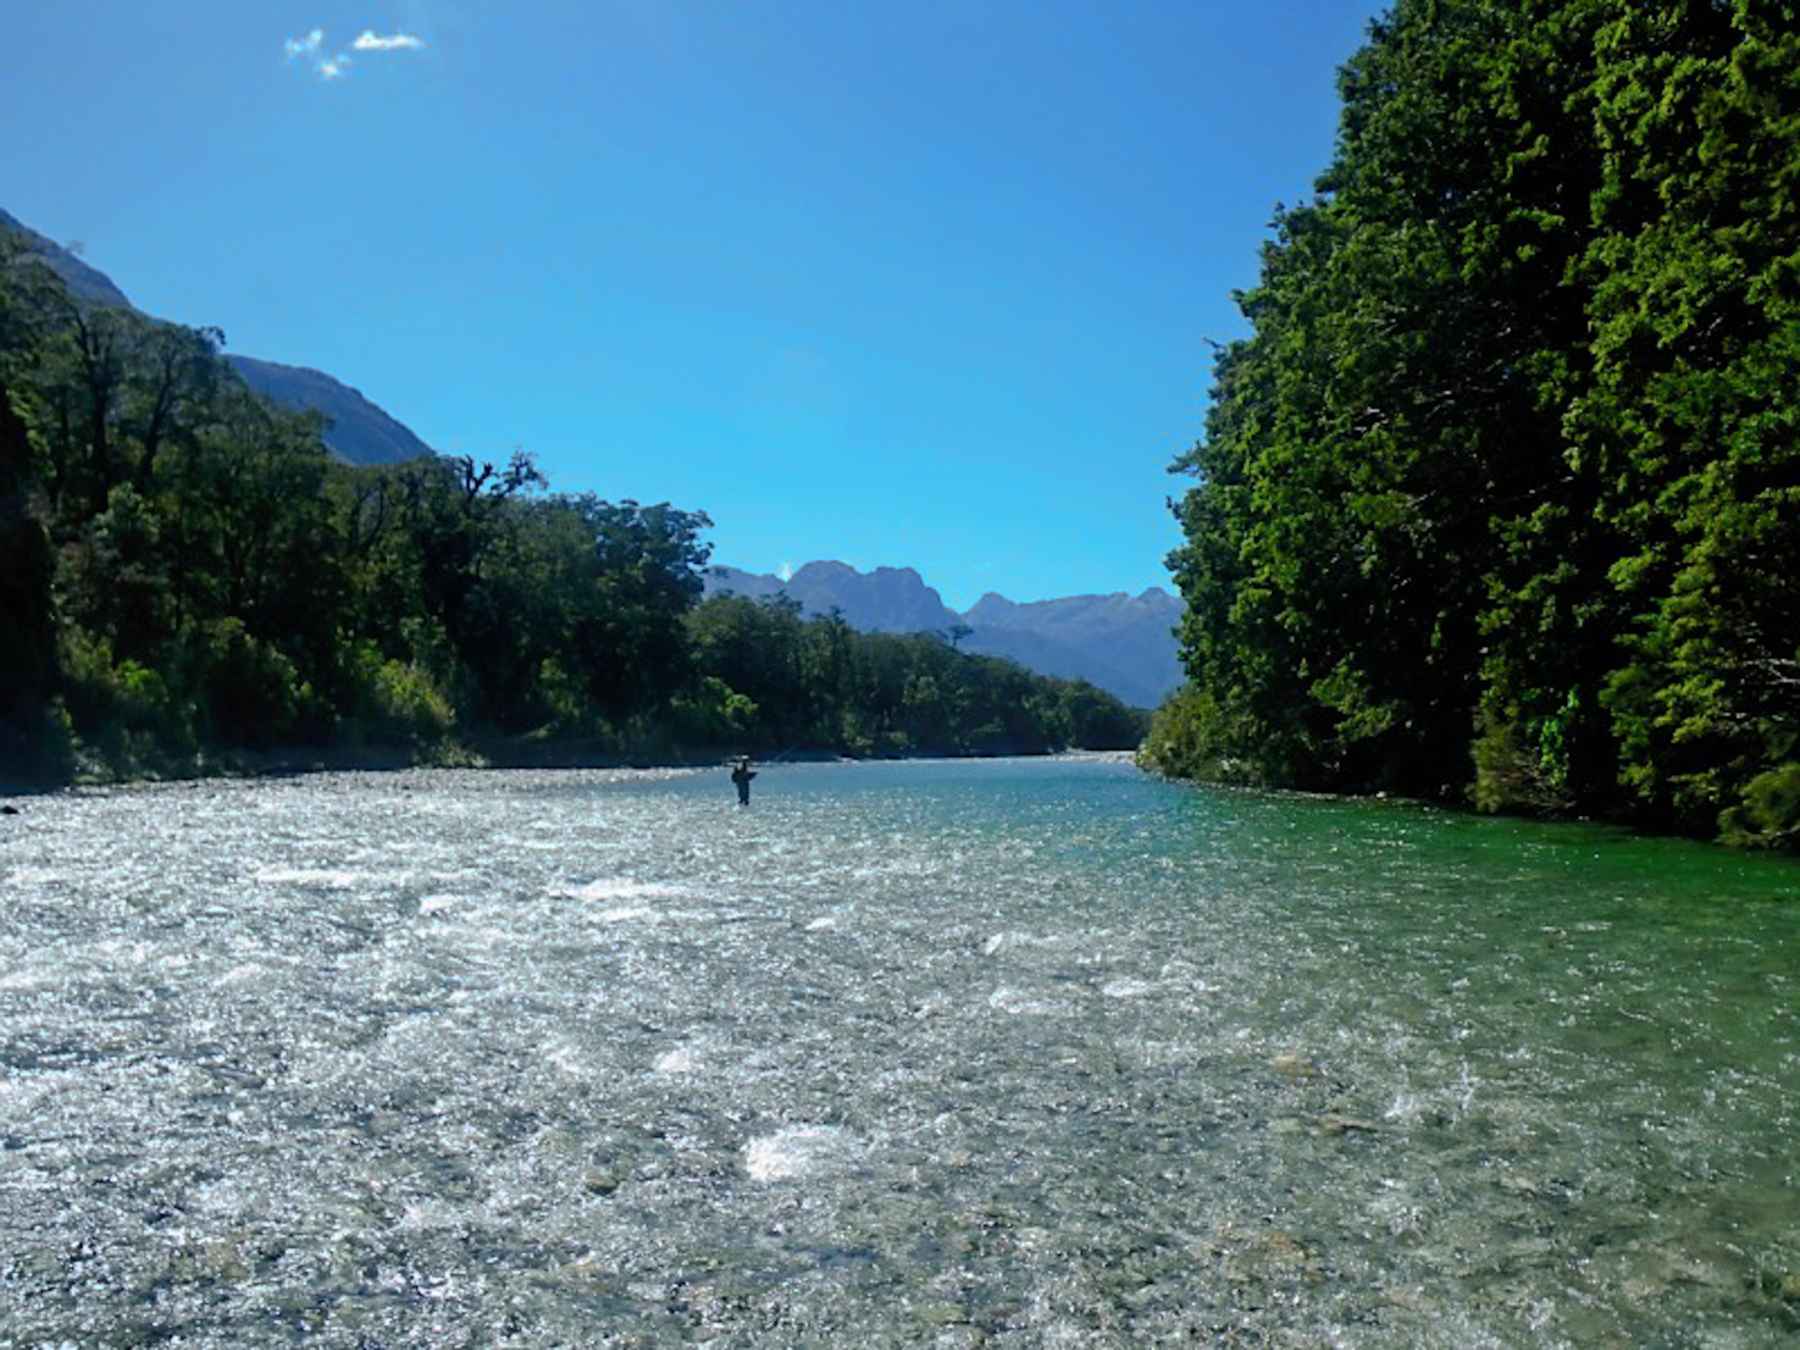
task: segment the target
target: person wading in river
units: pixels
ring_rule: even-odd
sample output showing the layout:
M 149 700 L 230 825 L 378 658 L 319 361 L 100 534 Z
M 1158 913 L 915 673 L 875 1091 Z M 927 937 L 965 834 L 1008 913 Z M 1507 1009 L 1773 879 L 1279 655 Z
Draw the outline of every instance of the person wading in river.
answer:
M 746 755 L 738 759 L 730 777 L 736 787 L 740 806 L 747 806 L 750 801 L 750 783 L 757 773 L 749 768 L 750 760 Z

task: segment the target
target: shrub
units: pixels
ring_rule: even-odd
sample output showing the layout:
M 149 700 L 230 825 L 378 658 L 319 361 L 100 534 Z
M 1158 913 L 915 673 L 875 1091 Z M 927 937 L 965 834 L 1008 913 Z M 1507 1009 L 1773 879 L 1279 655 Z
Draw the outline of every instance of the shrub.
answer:
M 1479 734 L 1471 750 L 1476 777 L 1469 793 L 1475 807 L 1482 812 L 1551 815 L 1567 812 L 1573 805 L 1568 789 L 1563 739 L 1564 720 L 1548 719 L 1534 738 L 1522 725 L 1516 712 L 1511 715 L 1484 713 L 1479 720 Z
M 1788 763 L 1757 776 L 1746 785 L 1739 805 L 1726 810 L 1719 819 L 1724 842 L 1742 846 L 1774 848 L 1793 848 L 1800 845 L 1800 763 Z
M 312 721 L 314 694 L 291 660 L 275 646 L 250 634 L 240 619 L 231 617 L 211 622 L 190 637 L 188 656 L 189 677 L 202 696 L 212 736 L 225 745 L 264 749 L 298 739 L 303 723 Z
M 1153 714 L 1138 757 L 1143 768 L 1173 777 L 1213 781 L 1246 782 L 1260 781 L 1260 776 L 1248 761 L 1234 754 L 1228 724 L 1212 694 L 1188 684 L 1169 697 Z
M 450 702 L 426 672 L 413 665 L 384 658 L 372 642 L 356 643 L 349 655 L 352 690 L 347 731 L 349 739 L 417 749 L 436 747 L 448 738 L 456 722 Z
M 760 709 L 755 701 L 735 691 L 720 678 L 705 675 L 692 692 L 678 696 L 671 705 L 673 734 L 684 743 L 713 747 L 747 746 L 759 739 L 757 734 Z
M 85 748 L 102 762 L 89 768 L 121 777 L 146 772 L 186 772 L 198 749 L 194 702 L 156 670 L 129 659 L 115 665 L 113 650 L 108 640 L 73 629 L 65 631 L 60 654 L 64 678 L 65 718 L 76 739 L 76 753 Z

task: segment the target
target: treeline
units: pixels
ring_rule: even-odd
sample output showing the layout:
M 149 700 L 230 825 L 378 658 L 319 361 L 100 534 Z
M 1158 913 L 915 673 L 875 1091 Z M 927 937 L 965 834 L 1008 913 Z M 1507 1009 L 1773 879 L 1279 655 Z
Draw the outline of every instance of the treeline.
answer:
M 1037 677 L 1009 660 L 961 653 L 940 634 L 859 634 L 838 615 L 801 619 L 799 604 L 781 595 L 758 601 L 726 594 L 707 601 L 694 611 L 686 624 L 699 681 L 674 707 L 687 735 L 702 742 L 742 744 L 759 748 L 829 747 L 854 755 L 1031 753 L 1048 748 L 1129 749 L 1138 746 L 1147 728 L 1147 717 L 1086 682 Z
M 1335 155 L 1310 204 L 1278 211 L 1256 288 L 1237 297 L 1254 335 L 1222 350 L 1203 442 L 1174 466 L 1198 479 L 1177 508 L 1187 541 L 1169 560 L 1189 605 L 1182 635 L 1191 684 L 1157 716 L 1147 756 L 1167 771 L 1301 786 L 1466 797 L 1485 809 L 1603 816 L 1647 826 L 1792 848 L 1800 838 L 1800 11 L 1788 0 L 1400 0 L 1340 73 L 1342 113 Z
M 722 750 L 833 750 L 859 754 L 1026 752 L 1136 744 L 1139 717 L 1092 687 L 1038 678 L 1008 663 L 964 656 L 940 638 L 857 635 L 835 618 L 802 622 L 790 605 L 722 598 L 701 605 L 704 513 L 552 493 L 527 456 L 501 466 L 452 457 L 358 470 L 328 456 L 317 417 L 281 411 L 251 393 L 219 355 L 220 333 L 157 322 L 128 310 L 80 305 L 18 244 L 0 240 L 0 781 L 201 773 L 296 747 L 432 762 L 572 757 L 685 758 Z

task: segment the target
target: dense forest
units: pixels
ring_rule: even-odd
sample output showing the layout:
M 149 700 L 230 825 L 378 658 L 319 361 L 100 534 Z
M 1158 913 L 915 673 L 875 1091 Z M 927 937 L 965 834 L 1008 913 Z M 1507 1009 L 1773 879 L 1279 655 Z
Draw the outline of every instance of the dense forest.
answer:
M 1188 604 L 1181 640 L 1191 683 L 1158 714 L 1146 755 L 1172 773 L 1336 790 L 1385 790 L 1471 801 L 1484 809 L 1586 815 L 1776 847 L 1800 843 L 1800 4 L 1767 0 L 1399 0 L 1341 72 L 1338 144 L 1310 203 L 1277 211 L 1256 287 L 1237 297 L 1253 336 L 1220 349 L 1204 440 L 1174 465 L 1197 481 L 1176 506 L 1187 541 L 1169 559 Z
M 282 411 L 252 394 L 220 356 L 221 334 L 75 301 L 17 240 L 0 241 L 0 714 L 0 781 L 41 783 L 220 771 L 284 758 L 303 762 L 562 762 L 703 760 L 722 751 L 969 754 L 1135 746 L 1143 717 L 1090 685 L 1039 678 L 1008 662 L 959 653 L 954 634 L 862 635 L 834 617 L 805 620 L 788 600 L 700 599 L 710 521 L 702 512 L 552 493 L 528 456 L 500 466 L 452 456 L 357 470 L 328 457 L 316 417 Z

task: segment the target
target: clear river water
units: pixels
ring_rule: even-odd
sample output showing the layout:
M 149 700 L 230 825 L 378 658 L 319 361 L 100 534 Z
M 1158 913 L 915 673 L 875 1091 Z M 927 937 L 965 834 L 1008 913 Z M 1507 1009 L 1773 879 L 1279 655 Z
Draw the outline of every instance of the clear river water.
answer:
M 743 811 L 724 772 L 419 772 L 147 787 L 29 799 L 0 823 L 0 1346 L 1112 1345 L 1767 1346 L 1800 1339 L 1800 865 L 1687 843 L 1366 802 L 1174 787 L 1109 758 L 766 767 Z

